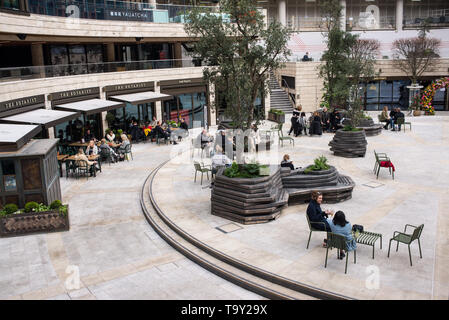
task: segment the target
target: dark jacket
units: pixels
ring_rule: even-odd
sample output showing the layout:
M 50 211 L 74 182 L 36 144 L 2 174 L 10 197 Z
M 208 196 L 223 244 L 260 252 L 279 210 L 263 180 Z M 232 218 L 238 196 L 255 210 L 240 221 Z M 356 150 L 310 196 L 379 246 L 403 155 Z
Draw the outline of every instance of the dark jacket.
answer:
M 322 135 L 322 132 L 321 119 L 319 116 L 315 116 L 312 121 L 311 124 L 309 131 L 311 131 L 308 133 L 318 135 Z
M 294 170 L 294 166 L 291 161 L 288 161 L 282 160 L 281 165 L 281 167 L 287 167 L 291 169 L 292 170 Z
M 311 226 L 317 229 L 330 232 L 331 230 L 328 222 L 327 221 L 327 215 L 326 213 L 322 211 L 320 206 L 315 200 L 311 200 L 309 204 L 306 212 L 309 218 L 309 220 L 311 224 Z M 321 224 L 314 223 L 317 222 L 321 222 L 325 224 L 324 226 L 320 223 Z

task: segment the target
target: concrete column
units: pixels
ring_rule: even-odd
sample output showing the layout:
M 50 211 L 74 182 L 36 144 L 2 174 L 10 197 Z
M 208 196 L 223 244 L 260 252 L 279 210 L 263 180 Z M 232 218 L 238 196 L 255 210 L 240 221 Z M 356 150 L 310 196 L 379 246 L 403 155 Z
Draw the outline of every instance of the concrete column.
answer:
M 286 0 L 280 0 L 279 3 L 278 7 L 279 21 L 283 26 L 286 26 L 287 24 L 287 17 Z
M 397 0 L 396 3 L 396 31 L 402 31 L 403 27 L 403 9 L 404 5 L 403 0 Z
M 217 123 L 216 118 L 217 116 L 215 102 L 215 87 L 213 83 L 209 84 L 209 103 L 208 107 L 209 117 L 208 122 L 209 126 L 215 126 Z
M 106 46 L 106 62 L 114 62 L 115 60 L 115 48 L 114 43 L 107 43 Z
M 156 119 L 162 121 L 162 102 L 160 101 L 156 101 L 155 103 L 155 107 Z M 160 93 L 160 87 L 158 84 L 158 82 L 155 82 L 154 88 L 154 92 L 159 93 Z
M 37 67 L 32 69 L 36 69 L 31 73 L 39 74 L 43 79 L 45 76 L 45 72 L 44 68 L 40 68 L 37 66 L 44 66 L 44 62 L 43 47 L 41 43 L 33 44 L 35 43 L 31 44 L 32 64 L 32 65 Z
M 340 0 L 340 4 L 343 8 L 342 9 L 341 22 L 340 20 L 342 30 L 346 30 L 346 0 Z
M 106 120 L 107 111 L 103 111 L 101 114 L 101 119 L 103 127 L 103 135 L 107 128 L 109 128 L 108 123 Z M 100 99 L 106 99 L 106 92 L 103 91 L 103 87 L 100 87 Z
M 48 128 L 49 139 L 50 138 L 55 138 L 55 132 L 54 127 L 50 127 L 52 128 Z M 48 110 L 52 109 L 51 105 L 51 101 L 49 100 L 48 99 L 46 94 L 45 103 L 45 109 L 50 109 Z
M 182 67 L 182 62 L 183 64 L 182 57 L 182 47 L 181 43 L 177 42 L 175 42 L 173 47 L 174 49 L 174 59 L 176 60 L 174 65 L 176 66 L 174 67 Z

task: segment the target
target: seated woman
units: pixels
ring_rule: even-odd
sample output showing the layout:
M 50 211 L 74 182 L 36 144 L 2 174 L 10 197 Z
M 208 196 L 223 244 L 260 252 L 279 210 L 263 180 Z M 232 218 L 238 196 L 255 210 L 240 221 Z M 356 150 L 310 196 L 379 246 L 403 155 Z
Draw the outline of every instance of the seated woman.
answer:
M 379 121 L 381 122 L 385 122 L 384 129 L 388 130 L 388 127 L 390 123 L 390 117 L 388 111 L 388 106 L 384 106 L 383 111 L 381 112 Z
M 97 161 L 89 161 L 87 156 L 84 153 L 83 149 L 81 148 L 79 148 L 78 153 L 79 154 L 75 155 L 75 160 L 76 164 L 80 167 L 84 167 L 87 165 L 89 171 L 91 176 L 94 174 L 94 170 L 98 170 L 100 169 L 95 166 L 97 163 Z
M 130 145 L 130 143 L 127 136 L 124 134 L 122 134 L 121 137 L 122 142 L 117 150 L 119 158 L 119 161 L 123 161 L 125 157 L 125 153 L 128 145 Z
M 356 250 L 356 242 L 352 235 L 352 227 L 350 223 L 346 221 L 345 214 L 341 211 L 337 211 L 332 219 L 328 218 L 327 220 L 330 227 L 333 233 L 343 235 L 346 239 L 347 246 L 349 251 Z M 345 256 L 344 251 L 340 250 L 338 259 L 343 259 Z
M 97 155 L 98 153 L 98 149 L 96 145 L 95 144 L 94 140 L 90 140 L 85 153 L 88 155 Z
M 322 193 L 317 191 L 312 192 L 311 200 L 309 203 L 306 213 L 308 217 L 312 227 L 318 230 L 324 231 L 331 232 L 331 228 L 327 219 L 328 215 L 333 215 L 332 211 L 323 212 L 320 206 L 322 202 L 323 198 Z M 326 244 L 326 240 L 325 238 L 323 245 L 324 247 Z
M 107 129 L 106 134 L 106 138 L 108 141 L 109 142 L 114 142 L 115 140 L 115 135 L 113 131 L 109 129 Z
M 316 110 L 313 114 L 312 121 L 310 127 L 309 134 L 312 135 L 322 135 L 322 127 L 321 118 Z
M 288 154 L 285 154 L 282 161 L 281 162 L 281 167 L 287 167 L 291 169 L 292 170 L 294 170 L 295 169 L 293 164 Z

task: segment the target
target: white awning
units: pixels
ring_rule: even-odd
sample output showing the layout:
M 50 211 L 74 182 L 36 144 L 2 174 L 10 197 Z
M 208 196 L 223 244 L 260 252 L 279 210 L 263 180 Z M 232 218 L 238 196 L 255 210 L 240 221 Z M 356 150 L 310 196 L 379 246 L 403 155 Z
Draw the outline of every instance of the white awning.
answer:
M 141 92 L 122 95 L 112 96 L 108 98 L 112 100 L 127 102 L 130 103 L 134 105 L 152 102 L 164 100 L 168 100 L 172 98 L 172 96 L 167 94 L 152 92 L 154 91 L 148 91 L 144 92 Z
M 56 110 L 40 109 L 35 110 L 31 111 L 7 117 L 0 119 L 3 121 L 18 123 L 38 124 L 43 125 L 47 128 L 49 128 L 61 123 L 65 122 L 78 117 L 80 113 L 78 112 L 69 112 Z
M 0 124 L 0 151 L 10 151 L 18 149 L 26 143 L 37 134 L 41 131 L 41 125 L 32 125 L 10 124 L 6 124 L 2 123 L 4 124 Z
M 99 99 L 91 99 L 87 100 L 57 105 L 55 107 L 56 109 L 60 109 L 72 111 L 79 111 L 83 113 L 88 115 L 123 107 L 125 103 L 107 100 Z

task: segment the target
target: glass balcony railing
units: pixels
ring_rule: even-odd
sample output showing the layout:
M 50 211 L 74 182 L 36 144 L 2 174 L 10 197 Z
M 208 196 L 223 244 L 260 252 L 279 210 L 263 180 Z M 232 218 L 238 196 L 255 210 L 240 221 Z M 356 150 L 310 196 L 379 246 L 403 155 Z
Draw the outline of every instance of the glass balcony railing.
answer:
M 188 12 L 194 6 L 175 5 L 167 4 L 156 4 L 120 1 L 70 0 L 29 0 L 29 12 L 33 14 L 38 14 L 71 18 L 107 20 L 134 21 L 164 23 L 183 23 Z M 217 12 L 219 8 L 215 7 L 201 6 L 200 8 L 206 12 Z
M 420 14 L 412 15 L 404 15 L 404 24 L 403 22 L 404 27 L 418 27 L 425 23 L 426 21 L 429 27 L 449 27 L 449 8 L 447 9 L 440 9 L 430 10 L 426 12 L 421 12 Z
M 20 67 L 8 68 L 0 68 L 0 82 L 23 80 L 32 79 L 54 77 L 111 72 L 117 72 L 141 70 L 174 68 L 197 67 L 202 65 L 201 61 L 193 59 L 182 59 L 174 60 L 152 60 L 125 62 L 94 63 L 86 64 L 56 65 Z
M 348 17 L 346 23 L 348 28 L 355 30 L 369 30 L 390 29 L 395 29 L 396 25 L 396 16 L 382 16 L 377 19 L 372 15 L 364 15 L 366 16 L 352 17 Z

